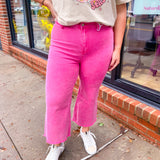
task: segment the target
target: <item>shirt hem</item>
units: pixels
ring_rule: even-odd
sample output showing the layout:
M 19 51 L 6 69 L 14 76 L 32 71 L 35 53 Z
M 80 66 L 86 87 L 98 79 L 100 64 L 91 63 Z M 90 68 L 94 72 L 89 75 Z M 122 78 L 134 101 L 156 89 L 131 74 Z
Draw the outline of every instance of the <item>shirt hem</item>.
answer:
M 131 1 L 132 0 L 127 0 L 125 1 L 116 3 L 116 5 L 126 4 L 127 3 Z

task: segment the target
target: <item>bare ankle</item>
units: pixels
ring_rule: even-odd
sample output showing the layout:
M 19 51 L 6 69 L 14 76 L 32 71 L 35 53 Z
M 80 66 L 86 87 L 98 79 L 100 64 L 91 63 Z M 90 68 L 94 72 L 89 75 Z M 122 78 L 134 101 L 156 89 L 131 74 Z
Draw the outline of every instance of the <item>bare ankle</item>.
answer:
M 60 146 L 61 143 L 57 144 L 54 145 L 58 147 L 59 146 Z
M 89 131 L 89 127 L 82 127 L 82 132 L 85 132 Z

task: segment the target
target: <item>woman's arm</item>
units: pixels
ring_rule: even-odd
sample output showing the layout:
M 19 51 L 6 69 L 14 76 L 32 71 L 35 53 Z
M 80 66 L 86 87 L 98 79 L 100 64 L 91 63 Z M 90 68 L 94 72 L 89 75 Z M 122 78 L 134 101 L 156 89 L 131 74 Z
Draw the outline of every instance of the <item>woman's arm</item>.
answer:
M 123 38 L 126 25 L 126 4 L 120 4 L 122 5 L 117 5 L 117 17 L 114 28 L 114 50 L 112 55 L 112 59 L 109 67 L 109 71 L 113 70 L 119 63 L 120 61 L 121 45 L 122 47 Z
M 44 0 L 43 5 L 44 3 L 44 7 L 45 6 L 50 10 L 53 17 L 55 20 L 57 18 L 57 14 L 54 9 L 53 7 L 52 0 Z M 41 5 L 43 0 L 34 0 L 34 1 L 40 3 Z

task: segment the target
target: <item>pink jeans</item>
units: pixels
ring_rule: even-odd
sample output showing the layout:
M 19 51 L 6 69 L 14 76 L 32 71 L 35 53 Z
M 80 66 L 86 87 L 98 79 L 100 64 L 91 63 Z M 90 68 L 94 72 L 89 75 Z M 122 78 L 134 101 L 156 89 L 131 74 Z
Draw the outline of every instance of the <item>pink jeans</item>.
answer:
M 97 108 L 97 99 L 100 86 L 103 80 L 108 69 L 110 63 L 113 50 L 113 28 L 108 26 L 98 24 L 94 22 L 90 23 L 82 23 L 70 26 L 63 26 L 56 22 L 52 30 L 50 48 L 48 58 L 46 77 L 46 109 L 45 120 L 44 135 L 42 135 L 46 137 L 46 142 L 50 144 L 57 144 L 66 141 L 71 134 L 71 114 L 70 107 L 72 98 L 72 94 L 73 88 L 78 76 L 80 77 L 80 83 L 79 90 L 74 109 L 72 120 L 80 126 L 88 127 L 94 124 L 96 120 Z

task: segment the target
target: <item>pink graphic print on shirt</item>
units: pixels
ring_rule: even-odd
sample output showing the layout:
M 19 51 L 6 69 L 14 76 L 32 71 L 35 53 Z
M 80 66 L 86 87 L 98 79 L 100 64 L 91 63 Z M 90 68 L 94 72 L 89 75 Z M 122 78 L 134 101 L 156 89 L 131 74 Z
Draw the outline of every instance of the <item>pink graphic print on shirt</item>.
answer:
M 76 0 L 83 3 L 89 3 L 90 4 L 92 9 L 95 10 L 95 8 L 98 8 L 102 6 L 106 1 L 107 0 Z

